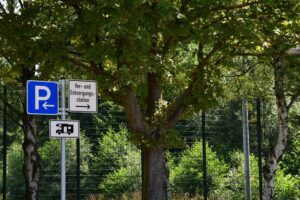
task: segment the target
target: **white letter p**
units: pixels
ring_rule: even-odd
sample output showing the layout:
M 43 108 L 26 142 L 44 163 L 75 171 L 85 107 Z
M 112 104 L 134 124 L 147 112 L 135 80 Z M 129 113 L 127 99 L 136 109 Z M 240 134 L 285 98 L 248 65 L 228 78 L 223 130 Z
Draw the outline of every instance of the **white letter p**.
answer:
M 45 101 L 49 99 L 51 94 L 51 93 L 48 87 L 44 86 L 35 86 L 35 109 L 38 110 L 39 108 L 39 101 Z M 45 90 L 46 92 L 46 96 L 40 96 L 40 90 Z

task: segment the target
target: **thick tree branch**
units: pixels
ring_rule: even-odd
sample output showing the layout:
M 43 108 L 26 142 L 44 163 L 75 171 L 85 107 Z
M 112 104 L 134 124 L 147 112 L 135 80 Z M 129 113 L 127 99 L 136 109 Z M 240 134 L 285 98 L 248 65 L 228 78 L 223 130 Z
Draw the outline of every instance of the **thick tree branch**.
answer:
M 122 97 L 122 105 L 124 108 L 125 113 L 127 117 L 128 121 L 129 128 L 134 132 L 145 132 L 145 127 L 144 127 L 142 114 L 139 105 L 138 107 L 138 102 L 136 96 L 136 95 L 132 88 L 128 87 L 127 87 L 124 92 L 124 94 Z
M 89 64 L 82 61 L 74 57 L 70 56 L 69 56 L 65 58 L 67 59 L 67 60 L 73 64 L 74 64 L 79 67 L 88 71 L 90 71 L 97 75 L 101 75 L 103 72 L 102 70 L 96 67 L 97 66 L 93 64 Z
M 166 121 L 165 123 L 167 127 L 168 128 L 174 125 L 178 120 L 181 115 L 185 112 L 188 107 L 188 103 L 185 102 L 187 97 L 189 97 L 194 93 L 194 89 L 197 84 L 196 84 L 198 76 L 199 73 L 203 73 L 203 70 L 205 66 L 209 65 L 211 59 L 221 47 L 221 44 L 217 43 L 211 50 L 211 51 L 204 56 L 202 51 L 203 47 L 199 42 L 197 55 L 198 57 L 198 65 L 194 72 L 192 74 L 192 78 L 188 87 L 182 94 L 182 95 L 173 102 L 169 107 L 166 114 Z
M 147 78 L 148 88 L 147 105 L 147 111 L 148 117 L 152 117 L 156 109 L 156 106 L 158 101 L 161 97 L 162 93 L 162 90 L 159 83 L 157 79 L 158 79 L 157 75 L 154 73 L 148 73 Z

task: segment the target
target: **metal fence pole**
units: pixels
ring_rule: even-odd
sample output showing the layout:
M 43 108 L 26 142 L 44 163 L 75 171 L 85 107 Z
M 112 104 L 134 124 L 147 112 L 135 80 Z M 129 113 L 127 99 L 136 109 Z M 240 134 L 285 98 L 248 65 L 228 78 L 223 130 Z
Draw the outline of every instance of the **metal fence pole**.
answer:
M 244 159 L 244 167 L 245 185 L 245 198 L 246 200 L 250 200 L 251 198 L 251 192 L 250 173 L 250 156 L 249 137 L 249 126 L 248 115 L 247 100 L 245 99 L 243 99 L 242 106 L 243 125 L 243 141 Z
M 259 179 L 259 194 L 260 200 L 262 200 L 263 194 L 262 176 L 262 134 L 261 117 L 261 102 L 260 98 L 257 98 L 256 102 L 257 122 L 256 124 L 257 128 L 257 134 L 258 152 L 258 161 Z
M 3 195 L 3 200 L 6 200 L 6 194 L 7 176 L 7 104 L 6 106 L 7 100 L 7 88 L 4 84 L 3 89 L 3 99 L 4 97 L 3 106 L 3 189 L 2 187 Z
M 79 137 L 76 141 L 76 150 L 77 158 L 76 163 L 77 161 L 76 165 L 77 163 L 76 174 L 76 200 L 80 200 L 81 191 L 79 190 L 81 189 L 80 186 L 80 141 Z
M 204 200 L 207 200 L 208 196 L 207 178 L 207 170 L 206 147 L 206 133 L 205 129 L 206 121 L 206 116 L 205 112 L 202 111 L 202 117 L 201 115 L 202 121 L 202 145 L 203 167 L 203 182 L 204 196 Z

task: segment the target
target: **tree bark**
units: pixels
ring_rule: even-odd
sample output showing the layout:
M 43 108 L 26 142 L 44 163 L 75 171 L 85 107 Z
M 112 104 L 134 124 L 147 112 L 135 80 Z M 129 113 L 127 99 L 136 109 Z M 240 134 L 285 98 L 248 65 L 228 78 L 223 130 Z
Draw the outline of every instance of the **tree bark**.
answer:
M 41 171 L 41 163 L 40 158 L 38 152 L 37 140 L 36 135 L 36 129 L 34 116 L 31 116 L 26 113 L 26 86 L 27 80 L 31 79 L 34 75 L 34 71 L 30 69 L 23 66 L 22 71 L 23 75 L 22 80 L 23 106 L 23 114 L 22 118 L 24 139 L 23 144 L 24 161 L 23 166 L 23 173 L 25 181 L 25 194 L 26 200 L 39 200 L 39 182 Z
M 277 168 L 277 164 L 279 160 L 283 154 L 286 147 L 287 142 L 288 130 L 288 108 L 284 91 L 284 79 L 283 64 L 283 60 L 282 56 L 278 55 L 273 57 L 273 61 L 272 63 L 274 70 L 275 91 L 277 107 L 278 121 L 279 131 L 276 140 L 276 142 L 271 152 L 268 156 L 263 171 L 264 178 L 265 184 L 263 198 L 265 200 L 274 200 L 274 180 L 276 173 Z
M 143 164 L 144 168 L 143 179 L 143 194 L 142 199 L 145 200 L 161 200 L 166 199 L 166 180 L 166 176 L 165 155 L 164 146 L 160 144 L 159 145 L 155 145 L 151 147 L 144 145 L 142 146 L 143 156 Z

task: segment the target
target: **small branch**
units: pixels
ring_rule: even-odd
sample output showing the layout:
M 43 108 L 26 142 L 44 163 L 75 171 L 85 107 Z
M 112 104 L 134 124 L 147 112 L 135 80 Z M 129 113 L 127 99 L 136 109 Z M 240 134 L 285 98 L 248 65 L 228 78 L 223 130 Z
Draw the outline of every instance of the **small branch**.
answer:
M 208 65 L 209 62 L 211 58 L 219 49 L 221 45 L 222 44 L 217 43 L 209 53 L 204 57 L 202 61 L 202 65 Z
M 7 14 L 7 13 L 2 3 L 0 1 L 0 11 L 1 9 L 3 13 L 6 14 Z
M 260 57 L 271 56 L 271 54 L 263 53 L 248 52 L 235 52 L 230 55 L 237 56 L 247 56 Z
M 82 11 L 79 5 L 80 4 L 75 3 L 75 1 L 69 0 L 62 0 L 62 2 L 66 4 L 68 6 L 72 7 L 75 11 L 76 15 L 77 13 L 78 18 L 82 19 Z M 79 0 L 78 2 L 80 2 Z
M 67 49 L 68 53 L 69 53 L 76 56 L 82 56 L 82 53 L 72 50 Z
M 297 100 L 299 98 L 300 94 L 300 89 L 293 95 L 292 96 L 289 103 L 288 103 L 287 108 L 289 111 L 290 109 Z
M 167 111 L 166 116 L 166 123 L 163 123 L 166 125 L 166 129 L 170 128 L 171 127 L 176 124 L 176 123 L 179 119 L 180 116 L 185 112 L 187 107 L 184 102 L 185 94 L 189 92 L 183 92 L 183 94 L 172 104 L 170 106 Z
M 96 67 L 91 66 L 91 65 L 84 62 L 80 60 L 73 57 L 68 56 L 66 59 L 70 62 L 76 65 L 81 68 L 86 70 L 91 71 L 97 75 L 99 75 L 103 72 L 101 70 Z
M 18 0 L 20 6 L 23 11 L 25 9 L 24 5 L 21 0 Z
M 224 77 L 231 78 L 236 77 L 240 77 L 248 73 L 248 72 L 253 68 L 249 67 L 248 68 L 239 74 L 224 75 Z
M 6 56 L 3 56 L 8 63 L 11 67 L 14 67 L 14 65 L 12 61 Z
M 14 123 L 22 128 L 23 128 L 23 125 L 21 123 L 14 119 L 13 115 L 12 115 L 9 113 L 7 113 L 7 115 Z
M 20 118 L 21 117 L 21 113 L 10 104 L 3 99 L 3 96 L 0 96 L 0 100 L 2 101 L 3 105 L 7 106 L 10 111 L 11 109 L 11 112 L 7 112 L 7 116 L 15 123 L 21 127 L 22 127 L 22 123 L 21 125 L 18 121 L 15 120 L 15 116 L 14 118 L 12 114 L 11 116 L 11 113 L 15 113 L 17 116 L 17 118 Z
M 253 5 L 258 5 L 263 3 L 260 1 L 256 1 L 254 2 L 247 2 L 242 4 L 230 6 L 220 6 L 210 9 L 210 11 L 226 11 L 238 9 L 247 7 Z

